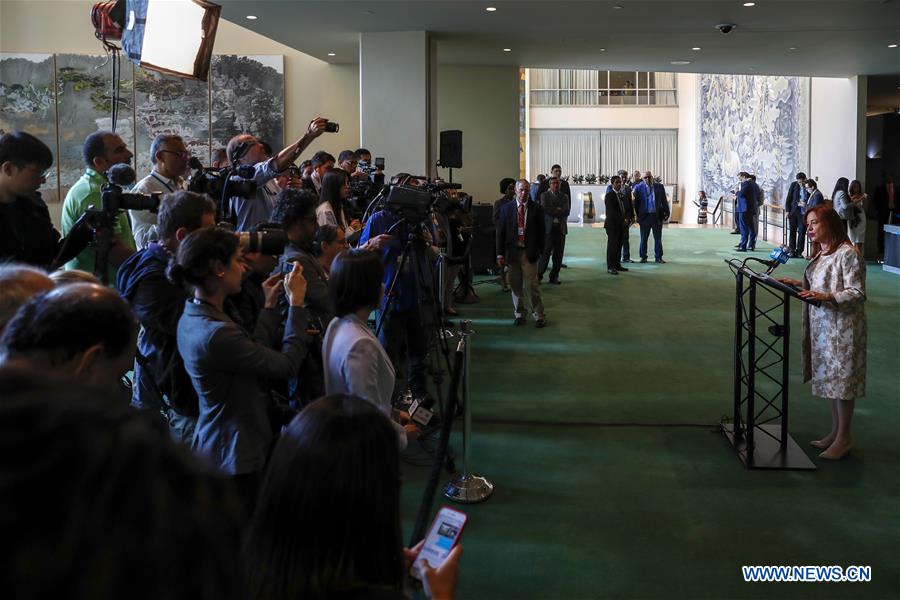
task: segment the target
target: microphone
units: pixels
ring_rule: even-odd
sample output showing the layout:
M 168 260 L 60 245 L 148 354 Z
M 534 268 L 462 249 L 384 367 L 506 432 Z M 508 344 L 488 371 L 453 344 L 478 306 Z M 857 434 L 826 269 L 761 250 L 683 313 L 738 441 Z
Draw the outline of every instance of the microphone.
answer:
M 790 252 L 788 248 L 782 245 L 782 246 L 774 248 L 770 254 L 770 260 L 766 262 L 769 268 L 767 270 L 765 274 L 768 275 L 772 273 L 779 265 L 787 263 L 790 257 Z
M 110 183 L 120 186 L 129 186 L 135 183 L 136 179 L 136 175 L 134 170 L 128 163 L 119 163 L 114 165 L 106 172 L 106 176 Z
M 188 161 L 188 165 L 191 169 L 196 170 L 203 170 L 203 165 L 197 157 L 192 156 Z
M 427 427 L 434 414 L 433 408 L 436 401 L 431 396 L 426 396 L 420 400 L 416 398 L 410 406 L 409 411 L 411 420 L 422 427 Z

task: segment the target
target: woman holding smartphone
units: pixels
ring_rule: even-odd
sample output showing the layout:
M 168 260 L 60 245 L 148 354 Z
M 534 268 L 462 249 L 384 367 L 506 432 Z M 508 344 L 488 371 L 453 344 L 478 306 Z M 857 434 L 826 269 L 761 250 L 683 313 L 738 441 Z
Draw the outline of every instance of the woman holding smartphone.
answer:
M 812 255 L 802 281 L 788 278 L 778 280 L 802 289 L 799 296 L 821 302 L 819 306 L 803 305 L 803 381 L 812 381 L 812 393 L 827 400 L 831 404 L 832 426 L 830 433 L 810 444 L 823 451 L 818 456 L 827 459 L 840 459 L 852 449 L 851 424 L 855 400 L 865 395 L 867 330 L 865 312 L 865 264 L 857 249 L 851 243 L 838 213 L 827 205 L 819 205 L 808 210 L 805 216 L 807 236 L 812 244 Z
M 373 405 L 353 396 L 335 395 L 317 400 L 295 417 L 276 444 L 245 545 L 245 561 L 249 599 L 404 599 L 408 573 L 423 544 L 404 550 L 401 542 L 399 453 L 394 430 L 388 418 Z M 457 545 L 437 570 L 426 564 L 423 570 L 434 599 L 449 600 L 455 596 L 461 547 Z

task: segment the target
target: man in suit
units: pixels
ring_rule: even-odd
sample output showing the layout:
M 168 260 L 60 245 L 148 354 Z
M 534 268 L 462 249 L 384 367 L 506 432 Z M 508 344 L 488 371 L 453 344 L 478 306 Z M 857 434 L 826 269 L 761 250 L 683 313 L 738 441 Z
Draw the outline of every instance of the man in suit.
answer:
M 621 255 L 620 263 L 632 263 L 630 256 L 629 231 L 635 220 L 634 213 L 634 208 L 632 196 L 632 186 L 629 182 L 628 172 L 623 169 L 618 171 L 618 176 L 621 180 L 621 187 L 618 193 L 624 212 L 625 228 L 622 236 Z M 611 182 L 606 189 L 606 194 L 614 190 Z M 638 183 L 640 182 L 638 176 Z
M 755 251 L 755 243 L 758 238 L 759 218 L 759 214 L 764 203 L 764 197 L 762 188 L 758 185 L 756 175 L 754 174 L 750 174 L 750 180 L 754 190 L 757 210 L 756 215 L 752 222 L 752 242 L 749 247 L 749 251 Z
M 787 194 L 785 207 L 788 214 L 789 228 L 789 248 L 793 257 L 802 257 L 805 246 L 805 225 L 803 217 L 808 196 L 805 187 L 807 177 L 805 173 L 797 172 L 795 181 L 791 183 Z
M 621 271 L 629 271 L 621 265 L 620 259 L 623 241 L 626 234 L 626 209 L 623 201 L 623 197 L 620 193 L 622 189 L 622 178 L 617 175 L 611 178 L 611 183 L 605 197 L 605 204 L 606 212 L 604 226 L 607 236 L 607 270 L 610 275 L 617 275 Z
M 736 247 L 739 252 L 746 252 L 749 247 L 755 247 L 755 238 L 753 222 L 756 218 L 757 210 L 756 191 L 750 175 L 746 172 L 741 172 L 739 176 L 741 183 L 736 196 L 735 213 L 738 223 L 741 235 L 740 242 Z
M 515 197 L 515 190 L 516 180 L 508 177 L 500 180 L 500 190 L 503 196 L 494 202 L 492 213 L 492 222 L 496 231 L 498 224 L 501 207 L 506 204 L 514 201 Z M 501 287 L 503 292 L 510 292 L 509 288 L 506 268 L 500 268 L 500 279 Z
M 641 263 L 647 263 L 647 243 L 651 230 L 654 238 L 655 263 L 666 263 L 663 259 L 662 228 L 663 222 L 669 218 L 670 212 L 664 186 L 660 183 L 655 183 L 651 171 L 644 171 L 642 182 L 633 188 L 634 206 L 640 229 L 640 244 L 639 251 L 641 258 Z
M 512 298 L 515 309 L 515 325 L 524 325 L 525 304 L 522 295 L 527 296 L 537 328 L 545 327 L 546 321 L 538 277 L 538 262 L 543 252 L 545 239 L 545 224 L 543 208 L 529 198 L 529 182 L 523 178 L 516 182 L 515 193 L 515 202 L 507 203 L 501 209 L 496 231 L 496 258 L 499 268 L 509 267 L 508 277 L 512 292 Z
M 811 209 L 825 201 L 822 191 L 818 190 L 817 183 L 814 179 L 807 179 L 805 185 L 809 199 L 808 200 L 803 215 Z
M 900 204 L 900 196 L 896 187 L 893 176 L 889 173 L 885 173 L 884 178 L 884 183 L 876 189 L 873 200 L 874 207 L 878 220 L 878 231 L 877 236 L 879 257 L 884 255 L 885 234 L 884 229 L 884 225 L 892 223 L 896 218 Z
M 551 167 L 550 173 L 550 177 L 545 179 L 541 180 L 539 190 L 538 198 L 534 200 L 538 200 L 541 194 L 549 189 L 550 182 L 550 178 L 555 177 L 560 180 L 560 191 L 568 197 L 571 202 L 571 193 L 568 181 L 563 180 L 561 173 L 561 165 L 556 164 Z
M 553 266 L 550 272 L 549 282 L 556 285 L 560 284 L 559 277 L 567 232 L 567 225 L 566 221 L 570 211 L 570 198 L 560 191 L 560 181 L 558 177 L 551 177 L 549 189 L 541 195 L 539 202 L 544 211 L 546 241 L 539 265 L 538 278 L 542 281 L 552 254 Z

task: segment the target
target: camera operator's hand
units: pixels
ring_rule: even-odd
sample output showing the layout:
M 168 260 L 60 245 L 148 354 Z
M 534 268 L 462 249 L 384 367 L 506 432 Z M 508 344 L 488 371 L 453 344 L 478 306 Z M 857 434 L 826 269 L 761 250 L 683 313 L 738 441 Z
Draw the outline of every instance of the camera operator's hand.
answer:
M 262 288 L 264 293 L 265 299 L 264 308 L 276 308 L 280 292 L 284 289 L 282 275 L 279 273 L 268 277 L 262 284 Z
M 393 242 L 395 238 L 393 235 L 387 234 L 381 234 L 368 240 L 362 247 L 363 250 L 379 251 Z
M 452 600 L 455 596 L 458 581 L 459 571 L 459 562 L 462 551 L 462 546 L 456 545 L 451 551 L 441 566 L 436 570 L 431 568 L 426 559 L 423 560 L 423 571 L 431 590 L 433 600 Z
M 304 305 L 307 286 L 307 282 L 303 275 L 303 268 L 299 262 L 294 262 L 292 271 L 287 274 L 284 281 L 284 285 L 288 301 L 291 307 L 299 307 Z
M 309 123 L 306 135 L 307 139 L 315 139 L 325 132 L 326 125 L 328 121 L 327 119 L 321 117 L 317 117 Z
M 498 267 L 502 269 L 506 266 L 505 259 L 503 256 L 497 256 L 496 259 L 496 263 Z
M 415 424 L 411 423 L 408 423 L 402 426 L 406 430 L 407 443 L 414 442 L 421 436 L 421 432 Z

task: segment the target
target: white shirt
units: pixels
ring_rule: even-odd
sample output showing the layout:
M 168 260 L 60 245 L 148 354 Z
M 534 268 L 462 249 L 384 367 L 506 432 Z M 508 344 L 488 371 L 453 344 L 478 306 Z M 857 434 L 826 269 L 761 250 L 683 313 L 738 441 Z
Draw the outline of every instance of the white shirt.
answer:
M 138 249 L 146 248 L 150 242 L 158 241 L 157 220 L 157 214 L 149 211 L 143 211 L 128 210 L 132 226 L 132 231 L 135 242 Z M 184 189 L 184 181 L 180 178 L 175 180 L 167 178 L 159 173 L 154 169 L 151 174 L 141 180 L 132 188 L 131 192 L 145 194 L 161 193 L 166 194 Z

